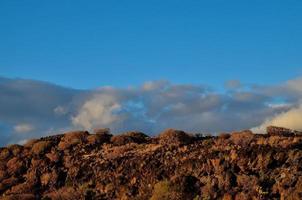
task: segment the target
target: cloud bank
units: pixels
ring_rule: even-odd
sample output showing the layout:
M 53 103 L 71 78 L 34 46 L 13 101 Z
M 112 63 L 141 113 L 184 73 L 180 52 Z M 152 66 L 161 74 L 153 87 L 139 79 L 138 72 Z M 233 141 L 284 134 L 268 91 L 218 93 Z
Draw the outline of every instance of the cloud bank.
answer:
M 131 130 L 140 130 L 150 134 L 155 134 L 166 128 L 171 127 L 193 132 L 209 132 L 214 133 L 239 129 L 251 129 L 262 133 L 267 125 L 275 125 L 302 130 L 302 78 L 293 79 L 281 84 L 268 86 L 258 85 L 248 85 L 236 80 L 226 82 L 224 92 L 218 92 L 213 88 L 206 85 L 174 84 L 168 81 L 150 81 L 139 86 L 125 88 L 103 87 L 91 90 L 77 90 L 63 87 L 49 83 L 31 80 L 0 78 L 0 136 L 3 138 L 0 145 L 22 141 L 28 138 L 39 137 L 60 132 L 71 129 L 82 129 L 91 130 L 95 128 L 108 127 L 115 133 Z

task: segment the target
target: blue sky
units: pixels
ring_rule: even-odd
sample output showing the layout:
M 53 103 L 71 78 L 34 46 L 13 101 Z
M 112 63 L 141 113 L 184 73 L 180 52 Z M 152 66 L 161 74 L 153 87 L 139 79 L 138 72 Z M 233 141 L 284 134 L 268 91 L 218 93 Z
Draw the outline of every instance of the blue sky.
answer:
M 302 75 L 302 1 L 296 0 L 280 1 L 276 0 L 232 1 L 213 0 L 209 1 L 179 1 L 175 0 L 129 1 L 44 1 L 32 0 L 28 1 L 2 0 L 0 6 L 0 75 L 4 77 L 16 77 L 46 81 L 69 87 L 86 89 L 107 85 L 122 87 L 141 84 L 146 81 L 163 79 L 176 83 L 199 84 L 206 84 L 219 88 L 226 80 L 238 79 L 248 83 L 274 84 Z
M 82 1 L 4 0 L 0 0 L 0 138 L 0 146 L 11 143 L 22 143 L 28 139 L 62 132 L 75 129 L 83 129 L 91 131 L 95 128 L 109 128 L 115 133 L 138 129 L 148 134 L 156 134 L 166 128 L 170 127 L 192 132 L 216 133 L 241 129 L 251 129 L 257 132 L 264 132 L 266 126 L 273 125 L 302 130 L 302 0 L 261 0 L 245 1 L 219 0 L 198 1 L 188 0 L 184 1 L 172 0 Z

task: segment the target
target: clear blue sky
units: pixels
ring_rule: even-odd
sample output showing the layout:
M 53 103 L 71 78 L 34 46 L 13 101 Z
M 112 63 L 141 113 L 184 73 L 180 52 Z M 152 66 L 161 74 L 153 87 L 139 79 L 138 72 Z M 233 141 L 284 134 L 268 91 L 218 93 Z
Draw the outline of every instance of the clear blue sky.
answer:
M 17 77 L 42 80 L 76 88 L 92 88 L 104 85 L 112 85 L 122 87 L 130 85 L 136 85 L 148 80 L 166 79 L 178 83 L 191 83 L 195 84 L 204 83 L 211 85 L 218 86 L 228 79 L 238 79 L 248 82 L 268 84 L 278 82 L 302 75 L 302 0 L 255 0 L 251 1 L 213 0 L 204 1 L 182 0 L 154 0 L 144 1 L 140 0 L 80 1 L 71 0 L 67 1 L 59 0 L 44 1 L 38 0 L 0 0 L 0 76 L 9 77 Z

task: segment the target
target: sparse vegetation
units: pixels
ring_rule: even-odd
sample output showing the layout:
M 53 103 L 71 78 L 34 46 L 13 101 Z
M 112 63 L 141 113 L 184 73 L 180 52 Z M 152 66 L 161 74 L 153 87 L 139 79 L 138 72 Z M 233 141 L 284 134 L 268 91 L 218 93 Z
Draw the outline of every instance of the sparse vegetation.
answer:
M 236 132 L 231 134 L 227 133 L 217 136 L 198 137 L 178 130 L 168 129 L 157 137 L 151 138 L 141 132 L 128 132 L 121 135 L 113 136 L 107 133 L 90 134 L 83 131 L 70 132 L 63 135 L 52 136 L 39 139 L 26 146 L 14 145 L 0 149 L 0 195 L 8 199 L 36 198 L 44 199 L 141 199 L 162 200 L 167 199 L 180 200 L 195 199 L 193 200 L 216 199 L 228 200 L 237 199 L 301 199 L 302 180 L 301 165 L 302 153 L 301 148 L 302 134 L 296 131 L 292 134 L 285 135 L 282 128 L 280 134 L 256 135 L 249 131 Z M 275 126 L 274 131 L 279 131 Z

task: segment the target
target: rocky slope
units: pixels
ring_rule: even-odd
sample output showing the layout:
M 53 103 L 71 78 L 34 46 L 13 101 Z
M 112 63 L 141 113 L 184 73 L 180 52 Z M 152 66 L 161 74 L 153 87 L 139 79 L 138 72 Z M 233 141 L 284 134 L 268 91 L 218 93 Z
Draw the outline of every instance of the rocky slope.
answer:
M 254 134 L 248 131 L 221 134 L 216 137 L 197 135 L 191 135 L 184 132 L 170 129 L 163 132 L 157 137 L 151 137 L 139 132 L 129 132 L 121 135 L 113 136 L 105 129 L 98 130 L 93 135 L 83 131 L 71 132 L 29 141 L 24 146 L 13 145 L 0 149 L 0 193 L 1 199 L 123 199 L 149 199 L 153 200 L 168 199 L 192 199 L 196 200 L 217 199 L 229 200 L 260 199 L 302 199 L 302 133 L 283 128 L 269 127 L 266 134 Z

